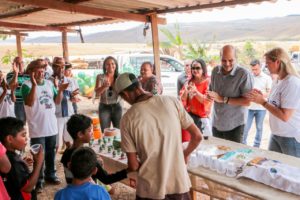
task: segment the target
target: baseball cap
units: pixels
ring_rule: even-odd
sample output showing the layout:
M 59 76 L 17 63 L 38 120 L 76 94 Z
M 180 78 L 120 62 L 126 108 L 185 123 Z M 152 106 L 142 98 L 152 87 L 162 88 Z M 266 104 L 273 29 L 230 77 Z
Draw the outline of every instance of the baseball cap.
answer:
M 138 82 L 138 80 L 134 74 L 130 73 L 124 73 L 120 75 L 119 75 L 117 79 L 116 78 L 115 86 L 115 90 L 118 94 L 124 90 L 128 87 L 137 82 Z
M 251 66 L 260 65 L 260 61 L 257 59 L 255 59 L 251 61 L 250 64 Z

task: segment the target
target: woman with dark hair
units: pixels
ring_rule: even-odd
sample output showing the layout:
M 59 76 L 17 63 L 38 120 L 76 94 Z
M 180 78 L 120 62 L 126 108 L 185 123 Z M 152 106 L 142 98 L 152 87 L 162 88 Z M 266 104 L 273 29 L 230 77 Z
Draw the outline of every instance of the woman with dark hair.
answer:
M 153 95 L 162 94 L 163 89 L 161 84 L 154 74 L 154 67 L 151 62 L 143 62 L 140 69 L 140 73 L 139 80 L 144 90 L 152 93 Z
M 114 89 L 115 80 L 118 76 L 118 64 L 116 59 L 112 56 L 108 56 L 103 63 L 103 74 L 98 74 L 97 76 L 96 83 L 94 91 L 95 91 L 96 95 L 100 97 L 99 112 L 99 116 L 101 127 L 103 133 L 105 128 L 109 128 L 112 122 L 114 127 L 119 128 L 121 116 L 122 116 L 122 108 L 120 104 L 120 97 Z
M 183 87 L 180 93 L 180 97 L 186 109 L 194 120 L 195 124 L 197 125 L 199 129 L 203 131 L 203 127 L 211 132 L 210 124 L 208 119 L 210 112 L 211 105 L 211 101 L 207 98 L 206 93 L 209 87 L 209 80 L 207 77 L 207 68 L 204 60 L 200 59 L 194 59 L 191 64 L 191 75 L 192 73 L 191 79 L 187 81 L 187 82 Z

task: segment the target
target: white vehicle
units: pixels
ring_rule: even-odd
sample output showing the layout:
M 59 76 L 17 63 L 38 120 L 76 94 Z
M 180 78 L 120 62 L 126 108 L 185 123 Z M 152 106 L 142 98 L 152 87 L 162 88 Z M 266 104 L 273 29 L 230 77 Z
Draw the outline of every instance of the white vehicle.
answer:
M 90 93 L 91 87 L 95 82 L 95 76 L 100 73 L 102 73 L 102 69 L 104 58 L 105 60 L 106 55 L 92 56 L 71 57 L 71 62 L 74 66 L 73 75 L 79 79 L 79 83 L 80 89 L 83 95 L 89 95 L 86 92 Z M 161 80 L 163 87 L 163 94 L 168 95 L 177 96 L 177 79 L 179 75 L 184 71 L 184 67 L 182 62 L 170 56 L 164 55 L 160 55 L 161 76 Z M 137 77 L 140 73 L 140 67 L 143 62 L 149 61 L 154 64 L 154 59 L 153 54 L 116 54 L 111 56 L 116 58 L 118 62 L 119 68 L 119 73 L 128 72 L 134 73 Z M 84 60 L 86 63 L 86 69 L 76 69 L 77 62 L 72 62 L 72 58 L 77 59 Z
M 300 52 L 298 51 L 296 52 L 292 52 L 291 57 L 291 61 L 292 63 L 298 71 L 299 73 L 300 71 Z

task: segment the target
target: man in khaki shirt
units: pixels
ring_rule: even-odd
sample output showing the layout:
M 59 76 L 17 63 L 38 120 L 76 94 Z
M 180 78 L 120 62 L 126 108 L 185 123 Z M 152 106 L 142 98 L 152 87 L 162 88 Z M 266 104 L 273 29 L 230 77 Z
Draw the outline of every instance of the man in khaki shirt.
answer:
M 121 96 L 125 100 L 133 106 L 125 113 L 121 120 L 121 125 L 122 149 L 127 153 L 129 170 L 138 171 L 137 184 L 137 199 L 190 199 L 189 194 L 189 190 L 191 185 L 188 174 L 186 164 L 189 155 L 198 145 L 202 139 L 200 130 L 197 128 L 192 119 L 184 109 L 180 102 L 175 97 L 163 96 L 154 96 L 150 93 L 144 91 L 134 74 L 124 73 L 117 78 L 115 85 L 115 89 Z M 188 130 L 191 135 L 191 140 L 186 149 L 182 149 L 181 138 L 181 128 Z

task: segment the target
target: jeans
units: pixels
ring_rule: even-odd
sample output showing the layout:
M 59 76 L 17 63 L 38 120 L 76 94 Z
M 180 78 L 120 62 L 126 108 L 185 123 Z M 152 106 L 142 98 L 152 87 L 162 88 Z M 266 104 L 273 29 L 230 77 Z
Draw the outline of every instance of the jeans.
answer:
M 77 103 L 73 102 L 72 105 L 75 115 L 76 114 L 78 113 L 78 108 Z
M 293 156 L 300 158 L 300 143 L 294 138 L 283 137 L 275 135 L 272 134 L 270 139 L 269 146 L 269 150 Z
M 106 104 L 100 103 L 99 106 L 99 116 L 101 128 L 102 133 L 103 133 L 105 128 L 109 128 L 111 124 L 112 123 L 113 123 L 113 127 L 119 128 L 120 126 L 120 122 L 122 115 L 122 108 L 120 104 L 121 103 L 113 104 Z
M 253 118 L 255 118 L 256 130 L 255 140 L 254 143 L 254 147 L 260 147 L 261 140 L 263 131 L 263 124 L 266 113 L 266 110 L 253 110 L 249 109 L 248 112 L 248 116 L 247 121 L 244 132 L 243 137 L 243 144 L 247 144 L 247 141 L 248 133 L 250 129 L 252 124 Z
M 24 105 L 24 102 L 15 102 L 15 104 L 14 109 L 16 118 L 23 121 L 25 124 L 26 122 L 26 117 Z
M 38 181 L 38 184 L 43 184 L 44 180 L 44 175 L 45 177 L 45 178 L 49 178 L 51 179 L 56 177 L 55 161 L 56 147 L 56 139 L 57 135 L 53 135 L 53 136 L 44 137 L 36 138 L 31 138 L 30 143 L 32 144 L 30 145 L 37 144 L 42 144 L 44 148 L 45 161 L 40 173 Z
M 231 130 L 227 131 L 221 131 L 217 130 L 214 126 L 212 129 L 214 138 L 215 137 L 216 137 L 232 141 L 240 143 L 242 142 L 243 135 L 244 129 L 244 125 L 241 125 Z

